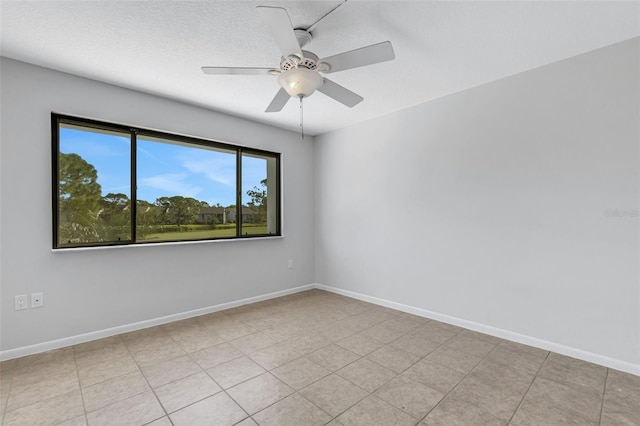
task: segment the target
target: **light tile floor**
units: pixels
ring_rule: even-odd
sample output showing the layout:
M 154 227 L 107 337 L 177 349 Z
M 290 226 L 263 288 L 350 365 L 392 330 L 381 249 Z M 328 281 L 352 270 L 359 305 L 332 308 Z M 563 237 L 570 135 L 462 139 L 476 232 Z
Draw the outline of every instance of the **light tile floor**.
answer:
M 318 290 L 314 290 L 23 358 L 0 362 L 0 416 L 3 425 L 157 425 L 273 425 L 280 426 L 345 425 L 548 425 L 565 424 L 640 425 L 640 377 L 434 321 Z

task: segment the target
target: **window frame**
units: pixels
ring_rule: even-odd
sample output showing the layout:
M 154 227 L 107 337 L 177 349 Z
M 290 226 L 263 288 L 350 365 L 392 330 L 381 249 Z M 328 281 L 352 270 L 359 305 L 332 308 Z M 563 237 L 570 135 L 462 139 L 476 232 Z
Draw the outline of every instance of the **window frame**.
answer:
M 100 247 L 186 243 L 227 240 L 244 240 L 277 237 L 282 237 L 281 168 L 281 153 L 180 134 L 134 126 L 107 122 L 93 119 L 51 112 L 52 165 L 52 229 L 53 249 L 57 250 Z M 137 137 L 143 137 L 163 139 L 196 148 L 201 147 L 232 151 L 235 155 L 235 171 L 236 177 L 235 200 L 236 208 L 235 235 L 230 237 L 202 238 L 192 239 L 152 241 L 137 240 Z M 68 244 L 61 245 L 59 241 L 59 228 L 60 224 L 59 209 L 59 175 L 60 125 L 76 126 L 88 130 L 92 129 L 109 132 L 128 133 L 130 138 L 130 201 L 131 215 L 130 240 Z M 261 156 L 275 159 L 275 190 L 274 201 L 276 208 L 275 233 L 255 234 L 248 234 L 242 235 L 242 162 L 243 154 Z

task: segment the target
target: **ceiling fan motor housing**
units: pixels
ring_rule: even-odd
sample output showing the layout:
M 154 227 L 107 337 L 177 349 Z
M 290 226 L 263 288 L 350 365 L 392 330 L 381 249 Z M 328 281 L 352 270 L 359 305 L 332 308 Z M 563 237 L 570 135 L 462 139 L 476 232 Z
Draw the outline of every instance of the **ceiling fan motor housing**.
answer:
M 305 68 L 310 70 L 314 70 L 318 68 L 319 62 L 319 57 L 311 52 L 302 50 L 304 56 L 300 58 L 295 55 L 288 55 L 290 56 L 281 60 L 280 67 L 281 71 L 285 71 L 289 70 L 293 68 Z

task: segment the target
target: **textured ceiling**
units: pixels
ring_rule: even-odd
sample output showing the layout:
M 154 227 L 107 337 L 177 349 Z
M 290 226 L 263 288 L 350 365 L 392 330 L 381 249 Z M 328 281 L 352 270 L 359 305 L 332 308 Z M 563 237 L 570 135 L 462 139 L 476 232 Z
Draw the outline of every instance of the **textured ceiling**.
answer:
M 397 57 L 394 61 L 332 74 L 331 79 L 364 97 L 362 104 L 350 109 L 317 92 L 304 101 L 305 131 L 310 134 L 320 134 L 356 123 L 640 35 L 640 3 L 636 1 L 613 2 L 553 1 L 369 1 L 349 0 L 342 5 L 340 1 L 4 1 L 0 2 L 0 52 L 3 56 L 145 92 L 172 98 L 297 131 L 300 105 L 292 99 L 280 113 L 263 113 L 279 87 L 274 76 L 212 76 L 201 73 L 200 66 L 278 67 L 280 53 L 263 26 L 255 9 L 259 5 L 281 6 L 288 10 L 294 27 L 307 28 L 340 4 L 336 11 L 320 21 L 312 32 L 314 39 L 305 49 L 324 57 L 387 40 L 392 42 Z

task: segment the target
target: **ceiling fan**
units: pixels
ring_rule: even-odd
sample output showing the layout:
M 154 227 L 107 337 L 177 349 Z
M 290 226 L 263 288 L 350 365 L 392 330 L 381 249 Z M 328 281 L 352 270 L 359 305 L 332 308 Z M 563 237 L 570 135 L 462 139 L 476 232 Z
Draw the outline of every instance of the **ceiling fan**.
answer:
M 307 30 L 293 28 L 286 9 L 277 7 L 258 6 L 257 10 L 265 25 L 283 55 L 278 68 L 226 67 L 216 67 L 206 66 L 202 67 L 204 73 L 214 75 L 277 75 L 281 87 L 264 112 L 277 112 L 282 110 L 290 97 L 304 98 L 313 94 L 316 90 L 349 107 L 353 107 L 362 101 L 362 97 L 321 75 L 392 60 L 395 56 L 391 43 L 387 41 L 320 59 L 314 53 L 301 49 L 311 41 L 313 35 Z

